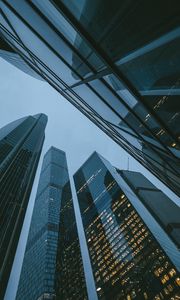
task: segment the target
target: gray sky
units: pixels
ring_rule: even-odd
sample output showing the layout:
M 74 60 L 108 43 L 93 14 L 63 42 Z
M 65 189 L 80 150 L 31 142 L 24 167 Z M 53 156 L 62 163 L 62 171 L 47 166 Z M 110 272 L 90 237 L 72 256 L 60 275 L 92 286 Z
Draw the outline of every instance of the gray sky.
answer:
M 46 130 L 46 137 L 39 165 L 30 199 L 28 208 L 19 243 L 18 248 L 6 295 L 5 300 L 14 300 L 21 266 L 32 212 L 38 181 L 43 156 L 48 149 L 52 145 L 66 152 L 69 170 L 72 175 L 91 154 L 95 150 L 105 157 L 115 166 L 121 169 L 127 169 L 128 161 L 129 156 L 129 169 L 142 172 L 149 179 L 159 188 L 163 190 L 167 195 L 177 203 L 178 199 L 174 194 L 130 156 L 83 115 L 51 87 L 45 82 L 32 78 L 0 58 L 0 127 L 1 127 L 12 121 L 27 115 L 31 115 L 39 113 L 44 113 L 48 115 L 48 122 Z

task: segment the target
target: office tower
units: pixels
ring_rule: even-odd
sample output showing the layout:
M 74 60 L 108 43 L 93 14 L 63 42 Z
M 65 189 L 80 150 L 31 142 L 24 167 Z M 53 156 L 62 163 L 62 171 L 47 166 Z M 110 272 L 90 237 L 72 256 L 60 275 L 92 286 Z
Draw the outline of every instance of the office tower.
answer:
M 25 253 L 19 283 L 16 299 L 55 299 L 54 280 L 55 274 L 56 258 L 59 224 L 59 215 L 61 200 L 62 187 L 67 180 L 68 174 L 65 153 L 53 147 L 51 147 L 47 152 L 44 157 L 37 192 L 30 227 Z
M 47 121 L 47 116 L 43 114 L 37 114 L 37 115 L 25 117 L 15 121 L 2 128 L 0 131 L 0 299 L 3 299 L 10 273 L 18 242 L 31 190 L 40 155 L 44 140 L 44 133 Z
M 161 225 L 168 235 L 177 246 L 180 250 L 180 207 L 158 189 L 148 180 L 140 173 L 129 171 L 118 171 L 127 183 L 132 188 L 134 192 L 144 205 L 157 221 Z
M 56 293 L 57 299 L 66 300 L 86 300 L 88 299 L 83 266 L 81 253 L 79 241 L 77 229 L 77 226 L 74 209 L 71 191 L 70 182 L 68 181 L 63 188 L 60 215 L 59 239 L 57 257 L 57 264 L 56 275 L 57 273 L 56 282 Z
M 70 209 L 70 197 L 67 201 L 66 193 L 68 184 L 68 173 L 65 153 L 57 148 L 51 147 L 45 155 L 44 158 L 34 207 L 32 217 L 28 239 L 26 247 L 24 259 L 16 298 L 18 300 L 25 299 L 29 300 L 56 299 L 56 293 L 60 288 L 64 289 L 66 284 L 69 291 L 63 291 L 69 293 L 71 292 L 73 297 L 74 290 L 78 288 L 78 284 L 82 284 L 82 280 L 78 283 L 74 279 L 74 277 L 69 277 L 69 281 L 71 278 L 71 286 L 64 282 L 63 287 L 59 286 L 59 280 L 55 278 L 59 277 L 59 273 L 64 274 L 66 270 L 62 269 L 58 270 L 56 277 L 56 269 L 63 261 L 57 261 L 57 252 L 58 250 L 60 255 L 66 251 L 66 245 L 61 243 L 62 238 L 67 244 L 68 242 L 71 249 L 71 256 L 69 259 L 69 264 L 74 260 L 80 251 L 78 248 L 78 239 L 77 232 L 74 233 L 70 228 L 75 228 L 74 222 L 75 222 L 73 213 L 69 214 Z M 76 260 L 76 270 L 71 266 L 67 264 L 67 273 L 73 276 L 73 272 L 79 272 L 82 267 L 79 263 L 81 259 L 80 257 L 78 262 Z M 68 237 L 66 233 L 68 222 L 70 225 Z M 80 297 L 71 298 L 69 295 L 69 299 L 85 299 Z M 78 252 L 73 254 L 73 249 L 78 250 Z M 60 234 L 60 243 L 57 239 Z M 81 276 L 78 274 L 77 279 Z M 71 193 L 69 189 L 67 193 Z M 66 259 L 65 255 L 62 259 Z M 62 296 L 62 299 L 67 299 Z
M 172 213 L 174 208 L 167 209 L 171 207 L 170 200 L 163 193 L 158 190 L 142 175 L 136 172 L 124 171 L 120 171 L 111 166 L 109 162 L 95 152 L 90 157 L 75 174 L 74 177 L 78 200 L 88 249 L 97 292 L 99 299 L 107 300 L 111 299 L 116 300 L 132 300 L 149 299 L 153 300 L 170 299 L 179 299 L 179 295 L 180 277 L 179 273 L 180 267 L 180 252 L 173 240 L 173 236 L 166 231 L 167 223 L 177 221 L 175 216 L 167 215 Z M 164 199 L 165 205 L 162 209 L 162 215 L 159 207 Z M 155 208 L 154 202 L 157 202 L 157 211 Z M 167 221 L 163 219 L 166 212 Z M 178 207 L 175 208 L 180 211 Z
M 180 81 L 179 48 L 179 40 L 180 32 L 178 15 L 180 8 L 178 0 L 166 1 L 162 0 L 142 1 L 95 0 L 73 1 L 56 0 L 48 1 L 19 1 L 7 0 L 1 2 L 0 31 L 2 36 L 6 41 L 36 73 L 49 83 L 116 142 L 161 180 L 176 193 L 180 195 L 179 168 L 179 142 L 180 134 L 178 125 L 180 121 L 179 108 Z

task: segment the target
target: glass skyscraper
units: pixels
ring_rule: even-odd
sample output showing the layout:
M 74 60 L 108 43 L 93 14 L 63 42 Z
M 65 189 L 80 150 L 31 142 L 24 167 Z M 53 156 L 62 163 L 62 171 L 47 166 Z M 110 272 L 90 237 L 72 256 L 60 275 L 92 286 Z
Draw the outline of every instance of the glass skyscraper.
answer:
M 81 253 L 79 240 L 81 237 L 78 238 L 77 226 L 78 226 L 75 216 L 75 214 L 70 184 L 69 180 L 65 185 L 62 192 L 62 197 L 60 213 L 59 241 L 58 246 L 57 260 L 56 275 L 57 273 L 56 282 L 56 293 L 57 299 L 66 300 L 88 300 L 87 292 L 84 274 L 84 271 Z
M 172 300 L 178 300 L 180 297 L 179 289 L 180 283 L 180 253 L 177 243 L 178 236 L 174 239 L 174 230 L 179 230 L 179 225 L 177 217 L 180 211 L 180 208 L 148 181 L 144 176 L 138 173 L 129 171 L 120 171 L 115 168 L 107 161 L 95 152 L 90 157 L 75 174 L 74 177 L 78 200 L 90 258 L 96 289 L 98 299 L 109 300 L 109 299 L 118 300 L 159 300 L 163 299 Z M 170 225 L 174 224 L 174 228 Z
M 57 299 L 81 299 L 85 300 L 85 287 L 83 287 L 83 269 L 81 259 L 79 244 L 74 215 L 71 206 L 71 196 L 70 188 L 68 184 L 68 173 L 65 153 L 55 147 L 51 147 L 45 155 L 44 158 L 34 207 L 32 217 L 28 239 L 25 252 L 16 299 L 19 300 L 25 299 L 30 300 L 42 300 L 47 299 L 52 300 Z M 77 295 L 77 290 L 82 292 Z M 59 280 L 64 284 L 60 285 Z M 75 265 L 72 264 L 75 260 Z M 65 295 L 69 294 L 68 298 Z
M 37 115 L 25 117 L 17 120 L 7 125 L 0 130 L 0 299 L 3 299 L 10 273 L 18 242 L 31 190 L 40 155 L 44 140 L 45 135 L 44 133 L 47 121 L 47 116 L 43 114 L 37 114 Z
M 180 92 L 180 66 L 179 62 L 180 38 L 179 15 L 180 11 L 179 0 L 166 1 L 162 0 L 143 1 L 139 0 L 122 1 L 92 0 L 73 1 L 73 0 L 22 1 L 7 0 L 1 2 L 0 31 L 2 37 L 26 63 L 30 67 L 49 83 L 99 127 L 175 192 L 180 195 L 179 168 L 179 144 L 180 134 L 179 130 L 180 114 L 179 96 Z
M 30 300 L 41 299 L 55 299 L 54 281 L 55 273 L 56 259 L 59 224 L 59 215 L 61 200 L 62 187 L 67 180 L 68 174 L 65 153 L 53 147 L 51 147 L 45 155 L 44 158 L 41 171 L 38 188 L 33 211 L 29 233 L 22 268 L 16 299 L 26 299 Z
M 140 173 L 129 171 L 119 171 L 118 171 L 127 183 L 132 188 L 134 192 L 144 205 L 157 221 L 161 225 L 168 235 L 177 246 L 180 250 L 180 208 L 164 194 L 159 189 L 155 188 L 149 180 L 148 180 Z

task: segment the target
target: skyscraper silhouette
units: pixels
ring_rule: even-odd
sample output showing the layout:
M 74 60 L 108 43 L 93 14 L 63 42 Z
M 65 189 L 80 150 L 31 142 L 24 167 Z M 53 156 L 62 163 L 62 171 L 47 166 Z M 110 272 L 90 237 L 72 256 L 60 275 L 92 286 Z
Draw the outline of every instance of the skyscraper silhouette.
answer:
M 42 300 L 47 299 L 51 300 L 60 299 L 74 299 L 78 300 L 85 299 L 86 291 L 83 273 L 83 269 L 78 237 L 72 201 L 71 190 L 69 184 L 69 178 L 65 152 L 64 152 L 52 146 L 44 156 L 35 203 L 32 216 L 30 228 L 20 278 L 16 299 L 19 300 L 25 299 L 30 300 Z
M 11 269 L 24 219 L 33 182 L 43 144 L 45 135 L 45 129 L 47 121 L 47 116 L 43 114 L 37 114 L 37 115 L 25 117 L 15 121 L 7 125 L 0 130 L 0 299 L 2 299 L 5 292 Z
M 78 200 L 90 258 L 96 288 L 97 298 L 105 300 L 114 299 L 112 300 L 167 299 L 176 299 L 180 296 L 179 292 L 180 280 L 179 274 L 180 268 L 180 254 L 178 246 L 179 223 L 177 217 L 180 211 L 180 208 L 153 185 L 141 174 L 137 172 L 125 171 L 120 171 L 115 168 L 105 159 L 100 155 L 95 152 L 89 158 L 79 169 L 75 174 L 74 177 Z M 175 233 L 177 235 L 175 240 L 174 238 Z

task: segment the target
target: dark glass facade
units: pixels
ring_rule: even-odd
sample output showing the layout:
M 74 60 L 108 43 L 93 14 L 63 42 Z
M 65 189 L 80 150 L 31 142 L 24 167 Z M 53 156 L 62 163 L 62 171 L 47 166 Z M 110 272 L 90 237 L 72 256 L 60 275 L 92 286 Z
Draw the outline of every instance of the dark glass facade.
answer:
M 16 299 L 26 299 L 30 300 L 41 299 L 55 299 L 55 288 L 54 290 L 56 260 L 59 222 L 59 213 L 60 209 L 62 188 L 68 177 L 66 158 L 64 152 L 53 147 L 51 147 L 44 157 L 35 201 L 27 243 L 21 273 Z
M 131 187 L 138 197 L 150 212 L 157 221 L 161 225 L 168 235 L 177 246 L 180 250 L 180 207 L 172 201 L 164 194 L 159 190 L 148 180 L 140 173 L 129 171 L 119 171 L 118 171 L 127 183 Z
M 118 171 L 113 167 L 102 157 L 95 152 L 75 174 L 74 177 L 80 211 L 85 232 L 87 245 L 94 277 L 98 299 L 109 300 L 131 300 L 135 299 L 140 300 L 157 300 L 166 299 L 177 300 L 180 296 L 179 290 L 180 282 L 180 252 L 176 245 L 170 238 L 164 227 L 144 204 L 148 201 L 158 201 L 157 197 L 153 200 L 151 192 L 155 192 L 155 187 L 140 174 L 134 172 Z M 140 184 L 141 189 L 139 194 L 130 185 L 134 182 Z M 159 199 L 167 200 L 164 194 L 156 189 Z M 166 214 L 170 212 L 167 209 Z
M 179 0 L 166 1 L 162 0 L 143 1 L 139 0 L 120 1 L 96 0 L 72 1 L 73 0 L 21 1 L 6 0 L 1 2 L 2 14 L 0 18 L 0 27 L 1 35 L 6 41 L 26 62 L 36 72 L 49 83 L 114 140 L 139 161 L 176 193 L 180 195 L 179 168 L 179 144 L 180 134 L 178 125 L 180 121 L 179 108 L 180 81 L 179 77 L 180 71 L 179 59 L 180 41 L 179 15 L 180 11 Z
M 3 299 L 10 273 L 18 242 L 31 190 L 44 139 L 44 133 L 47 121 L 47 116 L 43 114 L 37 114 L 39 115 L 25 117 L 9 124 L 0 130 L 0 275 L 0 299 Z
M 60 213 L 59 241 L 58 245 L 57 266 L 56 272 L 57 274 L 56 281 L 57 299 L 66 300 L 88 300 L 83 267 L 81 253 L 78 235 L 74 209 L 70 185 L 69 180 L 64 187 L 62 193 L 62 199 Z
M 28 239 L 26 247 L 16 299 L 19 300 L 25 299 L 30 300 L 42 300 L 46 299 L 53 300 L 58 299 L 86 299 L 83 293 L 83 273 L 78 238 L 76 230 L 75 219 L 70 201 L 69 194 L 71 194 L 69 185 L 67 184 L 68 180 L 68 172 L 65 152 L 64 152 L 52 146 L 45 155 L 44 158 L 34 207 L 32 217 Z M 77 293 L 81 289 L 82 296 L 78 298 Z M 65 295 L 68 294 L 68 298 Z

